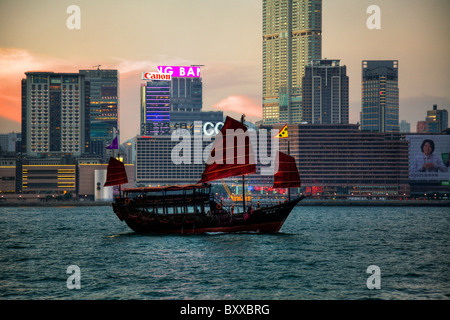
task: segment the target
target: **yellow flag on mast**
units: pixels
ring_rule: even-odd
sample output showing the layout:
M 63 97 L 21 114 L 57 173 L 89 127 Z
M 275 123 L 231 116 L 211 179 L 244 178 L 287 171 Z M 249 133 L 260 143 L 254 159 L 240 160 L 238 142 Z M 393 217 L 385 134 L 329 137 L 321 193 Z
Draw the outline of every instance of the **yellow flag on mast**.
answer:
M 287 124 L 286 124 L 275 137 L 278 138 L 287 138 L 288 136 L 288 131 Z

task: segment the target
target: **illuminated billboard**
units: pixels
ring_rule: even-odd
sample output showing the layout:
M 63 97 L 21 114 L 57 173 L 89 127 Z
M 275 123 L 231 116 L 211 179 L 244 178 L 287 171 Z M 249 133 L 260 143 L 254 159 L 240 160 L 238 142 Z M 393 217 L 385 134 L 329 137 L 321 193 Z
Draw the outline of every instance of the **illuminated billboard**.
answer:
M 200 67 L 198 66 L 158 66 L 157 69 L 159 73 L 169 74 L 173 77 L 200 77 Z
M 142 80 L 171 80 L 171 74 L 162 73 L 156 72 L 142 72 Z
M 450 163 L 449 159 L 450 145 L 450 135 L 407 135 L 406 138 L 409 142 L 409 162 L 410 166 L 409 171 L 409 180 L 415 180 L 441 182 L 450 180 Z

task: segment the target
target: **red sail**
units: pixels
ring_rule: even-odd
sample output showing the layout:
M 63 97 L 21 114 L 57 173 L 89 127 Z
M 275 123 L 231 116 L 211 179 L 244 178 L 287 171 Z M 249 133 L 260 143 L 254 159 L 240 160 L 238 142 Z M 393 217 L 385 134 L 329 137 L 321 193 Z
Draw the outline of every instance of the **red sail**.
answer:
M 220 132 L 222 139 L 218 139 L 220 135 L 216 136 L 216 140 L 214 144 L 201 179 L 198 183 L 204 183 L 210 181 L 236 176 L 251 174 L 256 172 L 256 163 L 253 149 L 250 144 L 250 139 L 245 125 L 227 116 L 225 123 Z
M 110 156 L 110 160 L 107 169 L 107 178 L 105 183 L 104 186 L 111 186 L 124 184 L 128 182 L 124 164 L 120 161 Z
M 279 188 L 300 187 L 301 183 L 299 173 L 296 165 L 295 158 L 286 154 L 279 152 L 278 157 L 279 164 L 278 171 L 274 176 L 274 183 L 273 188 Z

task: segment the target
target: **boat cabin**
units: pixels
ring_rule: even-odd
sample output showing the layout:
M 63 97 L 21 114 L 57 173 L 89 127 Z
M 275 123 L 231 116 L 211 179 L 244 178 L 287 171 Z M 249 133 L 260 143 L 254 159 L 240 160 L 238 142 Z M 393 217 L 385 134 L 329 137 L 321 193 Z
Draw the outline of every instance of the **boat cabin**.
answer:
M 154 187 L 134 188 L 128 188 L 123 190 L 123 200 L 124 204 L 134 203 L 138 209 L 142 204 L 142 210 L 155 214 L 205 214 L 210 212 L 210 208 L 212 203 L 216 205 L 211 195 L 211 184 L 194 184 L 192 185 Z

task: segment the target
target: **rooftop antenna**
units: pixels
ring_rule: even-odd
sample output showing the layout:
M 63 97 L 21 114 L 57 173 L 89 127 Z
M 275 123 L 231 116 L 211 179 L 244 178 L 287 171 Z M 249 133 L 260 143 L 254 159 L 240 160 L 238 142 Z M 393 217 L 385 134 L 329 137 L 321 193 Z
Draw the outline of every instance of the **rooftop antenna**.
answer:
M 100 66 L 102 65 L 96 65 L 92 67 L 97 67 L 97 70 L 100 70 Z

